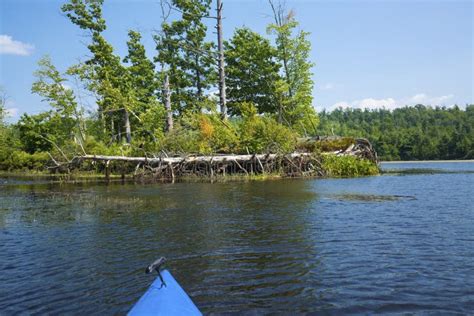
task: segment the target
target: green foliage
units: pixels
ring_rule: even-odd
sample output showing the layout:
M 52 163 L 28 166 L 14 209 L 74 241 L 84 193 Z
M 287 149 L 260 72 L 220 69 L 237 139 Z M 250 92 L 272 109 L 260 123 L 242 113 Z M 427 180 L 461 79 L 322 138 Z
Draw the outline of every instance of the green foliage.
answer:
M 318 118 L 312 103 L 313 98 L 312 95 L 313 83 L 311 70 L 314 64 L 309 60 L 311 48 L 311 44 L 307 38 L 310 33 L 302 31 L 295 31 L 299 24 L 296 20 L 292 11 L 287 13 L 283 11 L 281 7 L 276 11 L 272 2 L 271 4 L 274 11 L 275 23 L 268 26 L 267 31 L 275 36 L 275 40 L 277 53 L 277 57 L 282 67 L 282 83 L 279 84 L 279 101 L 277 105 L 279 121 L 284 122 L 303 135 L 315 134 L 318 122 Z
M 161 139 L 164 135 L 164 128 L 165 112 L 164 107 L 160 105 L 156 105 L 156 106 L 148 108 L 145 112 L 140 113 L 139 118 L 139 123 L 137 126 L 138 135 L 140 140 L 147 142 L 155 142 Z
M 21 170 L 22 171 L 35 170 L 37 171 L 44 170 L 46 166 L 51 160 L 46 152 L 42 152 L 30 153 L 18 150 L 12 150 L 8 155 L 4 156 L 0 153 L 0 170 L 11 171 L 15 170 L 17 171 Z
M 0 85 L 0 128 L 4 127 L 5 126 L 5 122 L 4 121 L 7 113 L 6 112 L 6 107 L 5 109 L 7 99 L 2 87 Z
M 15 129 L 17 129 L 19 138 L 22 144 L 22 149 L 31 154 L 41 151 L 50 151 L 53 147 L 53 143 L 59 146 L 63 145 L 74 137 L 74 131 L 75 121 L 70 118 L 64 118 L 51 111 L 33 115 L 23 114 L 23 115 L 15 126 Z
M 321 121 L 318 134 L 327 135 L 335 134 L 344 136 L 363 137 L 370 139 L 381 160 L 421 160 L 444 159 L 474 159 L 474 105 L 467 105 L 466 110 L 462 110 L 456 106 L 452 108 L 436 107 L 428 107 L 421 105 L 413 107 L 405 107 L 391 111 L 383 109 L 374 110 L 346 109 L 337 109 L 331 112 L 323 111 L 320 115 Z
M 238 108 L 238 104 L 245 102 L 254 103 L 259 113 L 272 113 L 276 112 L 276 83 L 279 78 L 278 72 L 280 67 L 276 61 L 276 51 L 271 45 L 269 41 L 257 33 L 247 28 L 240 28 L 235 31 L 233 37 L 225 44 L 227 97 L 230 99 L 228 104 L 230 113 L 235 115 L 239 115 Z
M 201 152 L 206 154 L 215 153 L 230 153 L 235 152 L 238 148 L 239 141 L 237 137 L 237 133 L 234 126 L 221 120 L 219 114 L 215 113 L 211 115 L 199 114 L 197 115 L 200 139 L 200 148 L 206 148 L 207 150 L 202 150 Z
M 355 144 L 355 139 L 352 137 L 340 137 L 342 138 L 332 139 L 331 138 L 318 140 L 309 139 L 306 141 L 302 141 L 298 143 L 297 149 L 300 151 L 317 153 L 326 152 L 331 152 L 343 150 L 347 149 L 350 145 Z
M 131 83 L 137 99 L 137 103 L 139 103 L 140 109 L 134 109 L 137 110 L 144 110 L 157 104 L 156 96 L 155 95 L 159 86 L 155 74 L 155 66 L 153 62 L 147 58 L 145 49 L 141 42 L 141 36 L 138 32 L 130 30 L 128 34 L 130 40 L 127 42 L 128 50 L 128 55 L 124 58 L 124 62 L 128 62 L 130 65 L 127 69 L 128 78 L 126 80 L 130 81 Z
M 171 23 L 163 22 L 161 33 L 157 34 L 155 38 L 158 53 L 155 59 L 163 68 L 159 77 L 163 81 L 165 72 L 169 75 L 172 94 L 172 99 L 173 109 L 180 112 L 190 110 L 196 110 L 196 106 L 205 99 L 204 93 L 216 80 L 216 74 L 213 63 L 212 49 L 214 45 L 210 42 L 205 41 L 207 28 L 201 19 L 209 15 L 211 0 L 197 0 L 193 1 L 185 0 L 171 0 L 171 4 L 177 13 L 178 12 L 182 15 Z
M 102 17 L 102 8 L 103 0 L 91 0 L 87 1 L 81 0 L 71 0 L 62 6 L 62 10 L 71 21 L 73 23 L 79 26 L 81 29 L 90 30 L 94 32 L 103 32 L 106 28 L 105 21 Z
M 167 134 L 162 147 L 163 150 L 176 153 L 197 153 L 201 154 L 224 153 L 231 153 L 237 151 L 239 142 L 237 137 L 237 133 L 234 126 L 230 123 L 223 122 L 217 113 L 208 114 L 189 112 L 185 112 L 175 129 L 171 133 Z
M 188 153 L 190 154 L 195 153 L 199 153 L 201 149 L 199 142 L 199 132 L 195 130 L 188 129 L 179 124 L 177 124 L 173 130 L 166 135 L 161 145 L 164 151 L 174 154 L 183 154 Z
M 97 95 L 97 104 L 101 113 L 103 113 L 103 122 L 106 129 L 110 131 L 109 136 L 116 135 L 116 131 L 112 129 L 112 126 L 123 126 L 122 118 L 118 115 L 114 115 L 113 111 L 122 110 L 132 110 L 136 105 L 136 97 L 137 93 L 134 88 L 132 83 L 127 78 L 127 68 L 120 63 L 120 57 L 114 54 L 113 46 L 104 38 L 102 33 L 106 30 L 106 25 L 102 15 L 102 6 L 103 0 L 71 0 L 62 6 L 62 10 L 71 21 L 82 29 L 88 31 L 91 38 L 88 48 L 92 55 L 90 58 L 83 63 L 74 66 L 69 69 L 68 73 L 77 76 L 86 83 L 87 88 Z
M 56 111 L 61 116 L 69 118 L 76 114 L 77 116 L 77 103 L 73 92 L 66 84 L 67 81 L 56 68 L 53 64 L 49 56 L 45 56 L 38 62 L 40 69 L 35 72 L 36 79 L 38 80 L 33 83 L 31 91 L 43 97 L 43 101 L 47 101 Z
M 10 158 L 13 152 L 21 149 L 21 143 L 19 139 L 17 130 L 12 127 L 14 126 L 4 124 L 0 120 L 0 170 L 5 170 L 9 168 L 9 162 L 13 161 Z
M 257 115 L 257 111 L 254 105 L 250 103 L 243 103 L 239 105 L 240 112 L 242 113 L 242 118 L 238 125 L 241 152 L 262 153 L 285 153 L 292 152 L 295 148 L 297 134 L 286 126 L 280 124 L 271 117 Z
M 354 156 L 338 156 L 331 154 L 322 154 L 322 169 L 326 172 L 327 176 L 334 177 L 347 177 L 358 176 L 375 175 L 379 174 L 378 166 L 374 163 L 364 159 L 360 159 Z

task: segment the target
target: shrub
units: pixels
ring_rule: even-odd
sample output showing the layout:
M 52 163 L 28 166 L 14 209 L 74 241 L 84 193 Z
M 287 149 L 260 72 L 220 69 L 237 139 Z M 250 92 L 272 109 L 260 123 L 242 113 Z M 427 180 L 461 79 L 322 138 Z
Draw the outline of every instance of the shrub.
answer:
M 266 153 L 270 152 L 283 153 L 294 152 L 297 136 L 295 132 L 283 125 L 278 123 L 273 118 L 257 114 L 256 108 L 250 103 L 242 103 L 240 107 L 240 111 L 242 114 L 242 118 L 238 125 L 240 140 L 241 151 L 255 153 Z
M 323 169 L 328 176 L 337 177 L 363 176 L 368 175 L 375 175 L 379 173 L 379 169 L 377 165 L 369 160 L 363 159 L 353 156 L 338 156 L 331 154 L 323 154 L 322 157 L 323 162 L 322 165 Z
M 49 155 L 45 152 L 37 152 L 32 154 L 22 151 L 14 150 L 16 151 L 12 151 L 10 155 L 4 158 L 4 160 L 0 161 L 0 169 L 4 170 L 13 171 L 15 170 L 20 171 L 35 170 L 37 171 L 44 170 L 50 159 Z

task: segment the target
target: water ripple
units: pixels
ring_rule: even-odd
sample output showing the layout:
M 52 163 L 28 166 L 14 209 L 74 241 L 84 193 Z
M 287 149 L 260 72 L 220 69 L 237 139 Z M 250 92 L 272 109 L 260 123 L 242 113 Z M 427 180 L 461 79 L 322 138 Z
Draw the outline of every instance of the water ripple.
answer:
M 144 266 L 162 254 L 170 259 L 168 267 L 205 314 L 233 314 L 303 313 L 342 314 L 404 313 L 469 314 L 474 310 L 474 239 L 472 234 L 474 225 L 474 203 L 470 189 L 474 180 L 472 172 L 399 175 L 352 179 L 304 180 L 211 184 L 111 185 L 98 184 L 60 185 L 11 182 L 0 190 L 0 314 L 124 314 L 146 289 L 154 278 L 143 274 Z M 472 167 L 456 165 L 461 171 Z

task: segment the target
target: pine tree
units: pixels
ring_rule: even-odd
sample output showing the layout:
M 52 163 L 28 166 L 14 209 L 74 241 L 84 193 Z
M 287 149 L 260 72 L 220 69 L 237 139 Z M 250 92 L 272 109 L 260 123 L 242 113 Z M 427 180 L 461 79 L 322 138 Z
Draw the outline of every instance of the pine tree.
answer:
M 88 87 L 91 91 L 95 92 L 98 97 L 97 103 L 104 122 L 110 122 L 110 135 L 114 138 L 116 134 L 115 126 L 118 126 L 119 135 L 122 126 L 125 130 L 127 142 L 131 143 L 131 127 L 129 111 L 133 106 L 132 102 L 133 89 L 128 81 L 122 79 L 126 76 L 126 69 L 120 62 L 120 57 L 114 54 L 113 48 L 106 40 L 102 34 L 106 29 L 106 25 L 102 15 L 102 8 L 103 0 L 71 0 L 62 6 L 62 10 L 71 21 L 82 29 L 86 30 L 91 37 L 91 42 L 88 47 L 93 56 L 83 64 L 72 68 L 71 71 L 79 75 L 88 82 Z M 123 116 L 116 114 L 123 113 Z
M 277 103 L 275 99 L 276 93 L 276 82 L 279 78 L 279 71 L 280 67 L 276 60 L 276 55 L 277 51 L 273 48 L 268 40 L 247 28 L 242 28 L 236 30 L 232 38 L 225 45 L 227 84 L 227 94 L 229 101 L 229 110 L 231 114 L 239 114 L 239 103 L 246 102 L 254 103 L 259 113 L 275 113 L 277 110 Z
M 180 12 L 180 18 L 170 23 L 166 22 L 162 23 L 162 30 L 160 34 L 154 37 L 157 43 L 158 54 L 154 60 L 164 66 L 163 69 L 169 76 L 170 85 L 172 92 L 172 101 L 174 109 L 180 111 L 189 110 L 197 110 L 206 104 L 205 92 L 215 83 L 216 77 L 213 62 L 213 44 L 205 41 L 207 29 L 206 25 L 202 21 L 209 13 L 211 0 L 197 0 L 193 1 L 183 0 L 174 0 L 170 2 L 176 12 Z M 162 77 L 164 81 L 164 75 Z
M 122 60 L 125 62 L 130 64 L 127 68 L 127 80 L 130 80 L 136 95 L 137 101 L 142 108 L 137 110 L 141 113 L 151 106 L 156 105 L 156 95 L 158 88 L 158 83 L 156 79 L 155 68 L 154 64 L 146 55 L 145 47 L 141 42 L 141 34 L 131 29 L 128 34 L 129 38 L 127 42 L 128 52 L 127 56 Z

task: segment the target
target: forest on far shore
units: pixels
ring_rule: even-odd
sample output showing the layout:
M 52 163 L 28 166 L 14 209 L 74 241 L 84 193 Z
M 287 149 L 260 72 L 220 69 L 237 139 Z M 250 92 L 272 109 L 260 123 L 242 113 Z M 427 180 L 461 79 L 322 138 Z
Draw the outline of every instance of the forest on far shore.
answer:
M 470 104 L 464 110 L 456 106 L 448 108 L 444 107 L 432 107 L 421 105 L 399 108 L 390 111 L 385 109 L 368 110 L 354 109 L 337 109 L 329 112 L 323 111 L 319 113 L 320 122 L 318 130 L 321 135 L 338 135 L 368 138 L 377 152 L 380 160 L 439 160 L 474 159 L 474 105 Z

